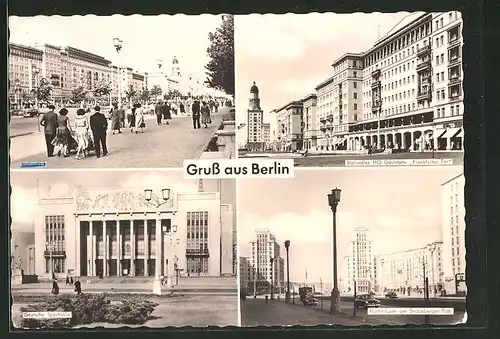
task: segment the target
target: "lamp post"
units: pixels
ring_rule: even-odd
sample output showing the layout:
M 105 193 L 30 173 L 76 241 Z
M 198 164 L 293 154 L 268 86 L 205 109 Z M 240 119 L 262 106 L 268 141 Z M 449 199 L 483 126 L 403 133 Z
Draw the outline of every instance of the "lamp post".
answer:
M 286 303 L 288 303 L 290 298 L 290 279 L 289 260 L 289 253 L 290 241 L 288 240 L 286 240 L 284 244 L 285 246 L 287 258 L 287 286 L 285 299 Z
M 427 248 L 430 251 L 431 257 L 432 283 L 433 294 L 433 298 L 436 298 L 436 292 L 434 276 L 434 252 L 436 249 L 436 244 L 434 243 L 431 244 L 427 246 Z
M 338 313 L 340 310 L 340 293 L 338 288 L 337 265 L 337 250 L 336 227 L 336 217 L 337 207 L 341 197 L 341 190 L 335 187 L 328 196 L 328 203 L 332 211 L 333 219 L 333 276 L 334 274 L 333 281 L 334 285 L 331 294 L 331 313 L 334 314 Z
M 381 290 L 383 294 L 385 294 L 384 279 L 384 263 L 385 259 L 383 258 L 380 259 L 381 269 Z
M 121 107 L 121 100 L 122 96 L 121 89 L 121 71 L 120 64 L 119 66 L 120 61 L 118 61 L 117 69 L 118 73 L 118 105 L 120 109 Z M 113 38 L 113 44 L 118 55 L 119 56 L 122 49 L 123 43 L 123 41 L 121 39 L 117 38 Z
M 38 92 L 39 94 L 38 87 L 38 74 L 40 73 L 40 69 L 35 65 L 32 65 L 32 71 L 34 76 L 35 84 L 35 94 L 34 92 L 35 100 L 35 109 L 39 110 L 38 109 Z M 41 130 L 39 116 L 38 111 L 37 114 L 37 123 L 38 131 L 40 132 Z
M 19 79 L 15 79 L 14 82 L 14 99 L 16 104 L 16 108 L 19 108 L 19 95 L 20 85 L 20 81 Z
M 271 300 L 274 300 L 274 258 L 270 258 L 271 270 Z
M 155 266 L 155 277 L 153 283 L 153 293 L 161 296 L 162 282 L 160 273 L 163 259 L 162 256 L 163 238 L 163 234 L 166 233 L 171 237 L 171 231 L 176 232 L 178 227 L 174 225 L 170 230 L 165 226 L 163 230 L 157 227 L 156 231 L 156 235 Z M 163 201 L 158 200 L 155 206 L 157 210 L 157 215 L 161 214 L 159 208 L 169 202 L 170 196 L 170 189 L 161 189 L 161 197 Z M 153 198 L 153 191 L 150 189 L 145 189 L 144 191 L 145 197 L 146 202 L 152 202 Z

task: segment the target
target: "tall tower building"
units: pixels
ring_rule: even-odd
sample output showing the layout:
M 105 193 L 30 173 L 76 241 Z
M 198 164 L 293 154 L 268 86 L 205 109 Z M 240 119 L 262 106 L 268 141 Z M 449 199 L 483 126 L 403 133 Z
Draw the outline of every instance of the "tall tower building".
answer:
M 247 112 L 248 122 L 247 120 L 248 132 L 247 134 L 248 138 L 248 142 L 247 147 L 252 150 L 262 150 L 264 146 L 263 133 L 263 112 L 260 105 L 259 90 L 254 81 L 250 91 L 249 104 L 249 108 Z
M 179 62 L 175 55 L 172 62 L 171 77 L 175 79 L 182 77 L 181 76 L 179 64 Z
M 354 290 L 354 280 L 356 283 L 358 293 L 368 293 L 375 288 L 375 276 L 374 260 L 372 252 L 372 245 L 370 240 L 368 240 L 368 229 L 364 228 L 355 228 L 355 239 L 348 244 L 348 254 L 345 258 L 345 261 L 347 273 L 345 289 L 351 294 Z
M 265 293 L 269 293 L 269 286 L 271 286 L 272 281 L 272 277 L 274 274 L 274 284 L 276 291 L 278 287 L 284 286 L 284 260 L 280 256 L 280 246 L 277 242 L 275 236 L 268 230 L 256 230 L 256 240 L 251 241 L 251 250 L 250 265 L 252 269 L 252 277 L 248 278 L 255 283 L 257 292 L 260 290 Z M 271 257 L 273 261 L 271 264 Z

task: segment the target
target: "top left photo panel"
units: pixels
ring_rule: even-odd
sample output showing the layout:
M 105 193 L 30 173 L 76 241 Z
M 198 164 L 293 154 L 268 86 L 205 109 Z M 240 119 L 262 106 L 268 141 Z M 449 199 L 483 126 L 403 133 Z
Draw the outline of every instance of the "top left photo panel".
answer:
M 181 168 L 185 159 L 228 159 L 236 157 L 235 135 L 234 74 L 234 19 L 232 15 L 216 15 L 100 16 L 89 15 L 65 17 L 59 16 L 9 17 L 9 65 L 10 157 L 11 169 L 36 168 L 55 169 L 86 168 Z

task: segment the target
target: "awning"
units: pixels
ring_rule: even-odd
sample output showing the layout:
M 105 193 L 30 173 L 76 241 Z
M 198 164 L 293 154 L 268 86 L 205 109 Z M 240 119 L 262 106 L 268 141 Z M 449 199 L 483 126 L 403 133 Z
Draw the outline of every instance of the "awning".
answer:
M 331 146 L 332 145 L 335 145 L 337 143 L 338 139 L 337 137 L 333 137 L 330 141 Z
M 342 144 L 347 138 L 345 137 L 341 138 L 339 138 L 339 139 L 336 143 L 336 145 Z
M 442 138 L 443 136 L 447 131 L 446 129 L 440 129 L 436 130 L 436 137 L 438 138 Z
M 449 128 L 446 132 L 444 136 L 441 137 L 445 138 L 451 138 L 457 134 L 460 128 Z
M 458 134 L 454 136 L 456 137 L 463 138 L 464 136 L 464 132 L 463 128 L 460 128 L 460 130 Z

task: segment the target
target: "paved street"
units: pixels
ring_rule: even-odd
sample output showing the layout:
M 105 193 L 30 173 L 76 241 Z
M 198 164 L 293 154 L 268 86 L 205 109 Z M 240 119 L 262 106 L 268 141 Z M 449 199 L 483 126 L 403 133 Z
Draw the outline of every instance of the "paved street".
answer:
M 294 159 L 295 166 L 308 167 L 344 167 L 346 160 L 387 160 L 410 159 L 453 159 L 453 165 L 463 165 L 464 152 L 442 152 L 429 152 L 413 152 L 390 154 L 358 155 L 320 155 L 316 156 L 312 155 L 305 157 L 298 155 L 300 154 L 284 153 L 271 154 L 261 153 L 253 153 L 248 157 L 259 158 L 268 158 L 277 159 L 281 158 Z M 240 152 L 238 157 L 245 157 L 244 152 Z
M 394 325 L 417 324 L 425 324 L 425 316 L 402 316 L 368 315 L 366 310 L 359 309 L 356 313 L 356 317 L 353 317 L 353 305 L 349 302 L 341 302 L 341 315 L 335 316 L 328 314 L 330 309 L 330 303 L 327 299 L 323 301 L 323 307 L 321 310 L 321 302 L 317 307 L 309 306 L 304 307 L 297 298 L 295 304 L 286 304 L 283 300 L 279 301 L 271 301 L 267 305 L 264 299 L 259 299 L 247 298 L 242 304 L 241 308 L 242 316 L 242 326 L 273 326 L 277 325 L 286 326 L 300 325 L 307 326 L 312 326 L 320 324 L 338 324 L 348 326 L 371 325 Z M 463 318 L 463 312 L 459 312 L 452 316 L 429 316 L 430 324 L 437 324 L 441 325 L 457 323 Z
M 98 159 L 93 156 L 79 160 L 73 157 L 63 158 L 47 158 L 46 154 L 44 137 L 42 133 L 37 133 L 30 135 L 11 138 L 11 168 L 19 168 L 21 162 L 32 161 L 42 161 L 47 162 L 47 168 L 125 168 L 182 167 L 184 159 L 198 159 L 221 122 L 224 115 L 228 114 L 229 108 L 222 108 L 219 113 L 212 115 L 213 124 L 208 128 L 195 130 L 192 127 L 192 121 L 190 117 L 174 117 L 169 125 L 156 126 L 155 116 L 147 116 L 145 133 L 133 134 L 129 129 L 124 129 L 122 134 L 113 135 L 109 132 L 107 139 L 109 154 L 105 157 Z M 36 130 L 36 118 L 16 119 L 11 120 L 11 131 L 15 129 L 17 134 L 29 127 Z M 34 121 L 34 127 L 23 121 Z

